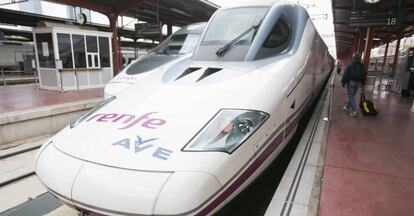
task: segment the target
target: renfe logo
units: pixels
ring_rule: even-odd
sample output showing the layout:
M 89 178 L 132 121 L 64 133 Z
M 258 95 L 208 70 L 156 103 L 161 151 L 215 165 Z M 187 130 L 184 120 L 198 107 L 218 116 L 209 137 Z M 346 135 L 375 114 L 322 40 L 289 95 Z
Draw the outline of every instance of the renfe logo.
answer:
M 143 127 L 151 129 L 157 129 L 158 126 L 163 126 L 166 122 L 165 120 L 158 118 L 150 118 L 150 115 L 158 113 L 156 112 L 150 112 L 138 117 L 134 116 L 136 115 L 124 114 L 117 114 L 113 113 L 107 114 L 100 113 L 93 116 L 86 120 L 88 122 L 93 120 L 97 122 L 108 122 L 121 123 L 123 127 L 117 128 L 121 130 L 129 128 L 135 125 L 140 124 L 142 128 Z

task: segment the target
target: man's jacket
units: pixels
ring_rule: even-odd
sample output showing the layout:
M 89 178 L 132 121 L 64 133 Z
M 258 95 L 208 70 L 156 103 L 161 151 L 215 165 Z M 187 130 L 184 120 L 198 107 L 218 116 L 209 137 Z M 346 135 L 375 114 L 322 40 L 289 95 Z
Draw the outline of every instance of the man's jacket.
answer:
M 355 61 L 355 59 L 352 63 L 347 66 L 343 74 L 342 79 L 342 84 L 343 86 L 352 80 L 355 81 L 359 81 L 365 84 L 366 78 L 366 73 L 364 65 L 359 61 Z

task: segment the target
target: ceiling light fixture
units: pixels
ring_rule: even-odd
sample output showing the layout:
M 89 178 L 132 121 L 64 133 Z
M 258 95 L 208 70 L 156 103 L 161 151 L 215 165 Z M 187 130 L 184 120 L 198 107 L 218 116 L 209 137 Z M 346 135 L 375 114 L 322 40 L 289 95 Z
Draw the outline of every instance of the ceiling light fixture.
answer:
M 373 4 L 377 3 L 381 0 L 364 0 L 366 3 Z

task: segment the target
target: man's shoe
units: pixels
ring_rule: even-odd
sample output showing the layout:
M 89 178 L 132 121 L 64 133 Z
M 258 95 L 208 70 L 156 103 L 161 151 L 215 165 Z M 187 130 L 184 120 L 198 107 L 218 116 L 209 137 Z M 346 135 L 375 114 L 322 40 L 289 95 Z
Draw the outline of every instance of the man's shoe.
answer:
M 351 117 L 355 117 L 359 114 L 356 112 L 351 112 L 350 115 Z
M 343 109 L 345 112 L 349 112 L 349 108 L 346 106 L 344 106 Z

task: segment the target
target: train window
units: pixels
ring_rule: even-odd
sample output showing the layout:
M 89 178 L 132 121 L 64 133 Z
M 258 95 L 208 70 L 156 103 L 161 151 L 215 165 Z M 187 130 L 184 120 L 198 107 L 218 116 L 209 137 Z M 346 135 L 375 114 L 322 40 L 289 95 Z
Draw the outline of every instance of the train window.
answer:
M 170 42 L 168 43 L 166 49 L 166 53 L 171 54 L 178 54 L 182 47 L 185 40 L 187 36 L 188 35 L 185 34 L 181 35 L 175 35 L 172 37 L 171 38 Z
M 72 53 L 71 43 L 70 36 L 71 35 L 67 34 L 58 33 L 57 36 L 58 46 L 59 54 L 59 58 L 62 60 L 63 68 L 73 68 Z
M 257 27 L 265 16 L 269 8 L 267 7 L 239 7 L 241 8 L 236 8 L 220 10 L 214 15 L 204 34 L 203 38 L 200 42 L 193 56 L 193 60 L 210 61 L 244 61 L 254 38 Z
M 36 35 L 35 33 L 36 41 L 36 45 L 38 52 L 39 66 L 45 68 L 55 68 L 55 60 L 53 48 L 52 35 L 51 33 L 37 33 Z
M 110 67 L 110 59 L 109 42 L 109 38 L 107 37 L 99 37 L 99 47 L 100 61 L 101 67 Z
M 285 17 L 283 15 L 275 24 L 263 44 L 261 49 L 258 52 L 255 58 L 256 59 L 260 59 L 265 58 L 279 54 L 288 48 L 289 43 L 289 39 L 291 35 L 291 32 L 290 27 Z
M 86 68 L 86 61 L 85 42 L 84 35 L 72 35 L 73 51 L 74 56 L 75 68 Z
M 286 42 L 289 36 L 290 32 L 289 27 L 285 20 L 282 17 L 275 25 L 272 30 L 270 34 L 267 38 L 263 45 L 263 47 L 268 48 L 274 48 L 283 44 Z

